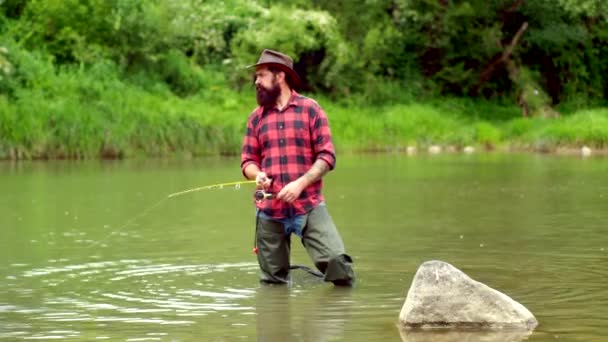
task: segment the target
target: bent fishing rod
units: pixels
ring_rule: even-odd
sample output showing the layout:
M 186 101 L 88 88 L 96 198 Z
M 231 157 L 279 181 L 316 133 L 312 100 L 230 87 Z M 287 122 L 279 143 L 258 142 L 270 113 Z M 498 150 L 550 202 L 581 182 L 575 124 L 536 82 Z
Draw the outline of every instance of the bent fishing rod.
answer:
M 215 189 L 223 189 L 232 187 L 236 190 L 240 189 L 241 185 L 251 184 L 255 184 L 256 180 L 250 180 L 246 181 L 241 181 L 222 183 L 209 185 L 186 190 L 170 194 L 164 200 L 190 193 L 204 190 Z M 258 203 L 265 200 L 271 200 L 276 198 L 275 194 L 258 188 L 254 193 L 254 199 Z M 293 270 L 298 269 L 302 270 L 319 279 L 324 279 L 324 274 L 307 266 L 292 264 L 289 268 Z M 258 249 L 254 241 L 253 253 L 257 255 Z M 257 223 L 256 228 L 257 230 Z
M 254 180 L 248 180 L 246 181 L 239 181 L 223 183 L 213 184 L 195 188 L 189 189 L 182 191 L 174 193 L 168 195 L 167 198 L 170 198 L 186 194 L 203 190 L 214 189 L 222 189 L 231 187 L 236 190 L 240 189 L 241 185 L 251 184 L 255 184 L 257 182 Z
M 198 191 L 216 189 L 233 188 L 236 190 L 240 189 L 241 185 L 251 184 L 255 184 L 257 182 L 254 180 L 248 180 L 246 181 L 240 181 L 221 183 L 208 185 L 200 187 L 189 189 L 178 192 L 173 193 L 168 195 L 167 198 L 171 198 Z M 259 189 L 254 192 L 254 199 L 258 202 L 265 200 L 269 200 L 274 198 L 276 196 L 272 193 L 266 192 L 265 190 Z

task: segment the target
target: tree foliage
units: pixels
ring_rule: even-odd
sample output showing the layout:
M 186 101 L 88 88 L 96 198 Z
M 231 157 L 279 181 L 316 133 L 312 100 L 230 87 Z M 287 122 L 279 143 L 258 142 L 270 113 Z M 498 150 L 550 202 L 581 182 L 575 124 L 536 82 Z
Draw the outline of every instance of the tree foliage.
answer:
M 75 65 L 86 68 L 104 61 L 114 63 L 126 78 L 145 86 L 162 81 L 177 95 L 188 96 L 209 88 L 204 74 L 208 70 L 221 70 L 238 88 L 249 78 L 246 66 L 254 63 L 263 48 L 274 48 L 294 56 L 296 69 L 304 81 L 304 89 L 342 97 L 355 94 L 368 100 L 385 101 L 392 94 L 438 95 L 482 97 L 499 101 L 514 101 L 528 107 L 530 115 L 545 107 L 565 102 L 604 103 L 608 95 L 608 2 L 601 0 L 340 0 L 333 1 L 299 0 L 290 2 L 267 0 L 71 0 L 57 1 L 35 0 L 5 0 L 0 2 L 0 83 L 0 89 L 5 93 L 19 86 L 29 86 L 33 68 L 28 69 L 25 56 L 35 56 L 58 67 Z

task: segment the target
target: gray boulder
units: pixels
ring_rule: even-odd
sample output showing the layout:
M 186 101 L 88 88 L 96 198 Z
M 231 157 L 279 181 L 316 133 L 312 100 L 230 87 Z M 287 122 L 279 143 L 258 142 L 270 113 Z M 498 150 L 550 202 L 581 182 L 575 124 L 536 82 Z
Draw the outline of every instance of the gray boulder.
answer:
M 472 279 L 461 271 L 448 263 L 440 261 L 427 261 L 420 266 L 414 278 L 399 316 L 399 321 L 403 328 L 449 328 L 482 330 L 487 329 L 516 329 L 530 331 L 534 329 L 538 323 L 533 314 L 522 305 L 504 294 Z

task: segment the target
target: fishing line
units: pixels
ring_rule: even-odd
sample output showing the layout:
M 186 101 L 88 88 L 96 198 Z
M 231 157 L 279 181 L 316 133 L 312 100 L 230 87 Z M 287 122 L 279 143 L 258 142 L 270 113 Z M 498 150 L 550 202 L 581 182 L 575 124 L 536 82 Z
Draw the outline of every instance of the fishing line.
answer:
M 102 239 L 98 241 L 93 241 L 88 247 L 99 245 L 108 240 L 110 236 L 118 234 L 126 227 L 141 218 L 145 216 L 154 209 L 159 206 L 169 198 L 164 198 L 153 205 L 145 209 L 127 221 L 122 225 L 117 228 L 112 232 L 108 234 Z
M 125 222 L 125 223 L 117 228 L 112 232 L 108 234 L 102 239 L 98 241 L 94 241 L 87 246 L 88 247 L 99 245 L 108 240 L 110 236 L 118 234 L 126 227 L 141 218 L 147 215 L 166 201 L 172 198 L 190 193 L 204 190 L 233 188 L 234 190 L 238 190 L 242 187 L 240 185 L 253 184 L 257 182 L 254 180 L 250 180 L 246 181 L 240 181 L 223 183 L 213 184 L 172 193 L 163 198 L 151 206 L 145 209 Z

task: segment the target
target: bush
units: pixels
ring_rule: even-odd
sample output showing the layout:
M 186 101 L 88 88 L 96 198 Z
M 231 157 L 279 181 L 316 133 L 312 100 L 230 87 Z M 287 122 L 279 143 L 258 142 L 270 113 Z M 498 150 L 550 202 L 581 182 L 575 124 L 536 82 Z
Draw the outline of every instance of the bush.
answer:
M 485 121 L 475 122 L 475 138 L 478 143 L 483 145 L 487 148 L 492 149 L 496 147 L 501 141 L 501 133 L 499 129 L 490 123 Z
M 203 86 L 202 71 L 197 65 L 193 63 L 179 51 L 175 50 L 171 50 L 159 60 L 156 73 L 160 74 L 163 80 L 175 94 L 182 96 L 186 96 L 194 94 L 201 90 Z

